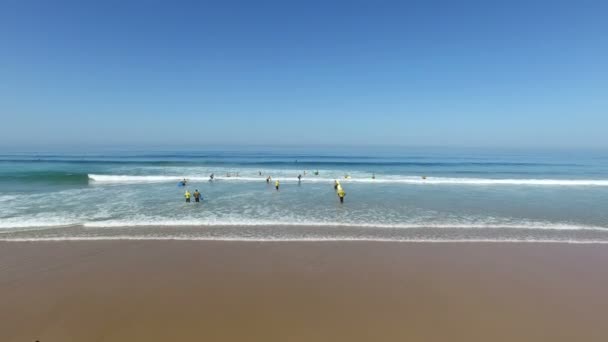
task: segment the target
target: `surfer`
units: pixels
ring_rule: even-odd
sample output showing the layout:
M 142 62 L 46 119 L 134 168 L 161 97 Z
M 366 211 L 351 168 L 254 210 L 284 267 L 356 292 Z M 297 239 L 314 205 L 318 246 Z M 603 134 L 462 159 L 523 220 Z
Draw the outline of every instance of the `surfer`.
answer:
M 193 194 L 193 196 L 195 200 L 195 202 L 200 202 L 201 195 L 199 191 L 198 192 L 197 188 Z
M 269 176 L 266 178 L 266 182 L 269 183 L 270 183 L 271 179 L 272 179 L 271 176 Z
M 372 179 L 376 179 L 375 173 L 373 173 L 372 178 Z
M 280 186 L 279 180 L 276 180 L 275 184 L 275 188 L 278 192 L 279 189 L 279 185 Z
M 261 171 L 258 172 L 259 176 L 263 176 L 262 175 Z
M 187 182 L 188 181 L 184 178 L 179 184 L 182 186 L 186 186 Z
M 211 173 L 209 177 L 210 179 L 208 180 L 213 181 L 214 179 L 214 173 Z
M 315 176 L 318 176 L 319 175 L 319 171 L 317 169 L 314 173 Z
M 187 203 L 189 203 L 190 202 L 191 194 L 189 191 L 190 190 L 186 190 L 185 194 L 184 195 Z
M 297 178 L 298 178 L 298 182 L 301 182 L 302 175 L 300 173 Z
M 340 185 L 339 181 L 335 180 L 334 183 L 334 189 L 337 190 Z
M 344 203 L 345 192 L 341 186 L 339 185 L 337 189 L 337 193 L 340 201 L 340 203 Z

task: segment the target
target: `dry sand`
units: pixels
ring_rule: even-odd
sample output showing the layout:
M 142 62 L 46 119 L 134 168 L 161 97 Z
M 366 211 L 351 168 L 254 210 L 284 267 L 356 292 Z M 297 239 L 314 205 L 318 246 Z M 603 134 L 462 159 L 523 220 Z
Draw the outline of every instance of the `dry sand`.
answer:
M 0 242 L 0 341 L 248 341 L 608 341 L 608 246 L 520 243 L 265 242 L 135 241 L 97 241 L 89 242 Z

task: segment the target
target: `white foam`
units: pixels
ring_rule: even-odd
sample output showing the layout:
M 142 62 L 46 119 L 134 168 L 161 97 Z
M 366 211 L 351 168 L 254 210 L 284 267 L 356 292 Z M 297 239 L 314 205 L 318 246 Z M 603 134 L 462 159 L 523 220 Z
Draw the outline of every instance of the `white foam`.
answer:
M 383 178 L 379 177 L 375 179 L 367 178 L 350 178 L 346 179 L 338 178 L 342 183 L 387 183 L 398 184 L 461 185 L 472 185 L 483 186 L 506 185 L 535 186 L 608 186 L 608 180 L 588 179 L 501 179 L 467 178 L 431 177 L 426 178 L 410 176 L 388 176 Z M 136 175 L 109 175 L 89 174 L 88 176 L 91 181 L 98 183 L 155 183 L 178 182 L 185 178 L 191 181 L 208 181 L 210 177 L 204 176 L 182 176 L 148 175 L 144 176 Z M 265 177 L 235 177 L 215 176 L 214 181 L 247 182 L 265 182 Z M 337 178 L 304 177 L 301 182 L 322 183 L 333 183 Z M 297 177 L 276 177 L 272 180 L 278 179 L 282 182 L 298 182 Z
M 32 219 L 14 218 L 8 219 L 0 219 L 0 229 L 7 229 L 30 228 L 36 228 L 59 227 L 63 227 L 77 225 L 83 223 L 76 220 L 70 220 L 59 218 L 52 218 L 48 218 Z
M 19 196 L 15 195 L 4 195 L 0 196 L 0 202 L 8 202 L 13 201 L 19 198 Z
M 65 217 L 40 216 L 28 219 L 17 217 L 0 219 L 0 229 L 52 228 L 54 227 L 81 226 L 85 228 L 119 228 L 142 227 L 237 227 L 284 227 L 305 228 L 309 227 L 328 228 L 365 228 L 388 229 L 518 229 L 541 230 L 579 230 L 608 231 L 608 227 L 594 225 L 576 224 L 565 222 L 533 221 L 528 220 L 512 221 L 491 221 L 485 222 L 473 221 L 469 223 L 461 221 L 457 222 L 446 221 L 442 222 L 426 222 L 422 220 L 414 222 L 385 223 L 379 222 L 370 223 L 366 222 L 310 221 L 286 220 L 231 219 L 225 218 L 220 219 L 208 218 L 198 219 L 194 218 L 170 219 L 143 216 L 131 219 L 110 219 L 94 221 L 83 219 Z
M 225 220 L 221 221 L 213 220 L 150 220 L 146 221 L 110 220 L 105 221 L 91 222 L 84 223 L 83 226 L 87 228 L 154 227 L 255 227 L 271 226 L 292 227 L 325 227 L 329 228 L 334 227 L 370 228 L 385 229 L 422 229 L 426 228 L 437 229 L 524 229 L 547 230 L 585 230 L 608 231 L 608 227 L 562 223 L 538 222 L 523 221 L 518 223 L 507 223 L 503 224 L 497 223 L 460 223 L 456 224 L 450 223 L 420 223 L 410 224 L 406 223 L 400 224 L 366 223 L 322 222 L 297 222 L 289 221 L 285 222 L 269 220 Z
M 312 238 L 295 237 L 291 238 L 260 238 L 238 237 L 218 237 L 184 236 L 138 236 L 124 235 L 122 236 L 76 236 L 54 237 L 0 238 L 0 241 L 7 242 L 50 242 L 73 241 L 119 241 L 123 240 L 148 241 L 210 241 L 233 242 L 388 242 L 411 243 L 541 243 L 564 244 L 608 244 L 608 241 L 600 240 L 570 240 L 548 239 L 422 239 L 400 238 L 348 237 Z

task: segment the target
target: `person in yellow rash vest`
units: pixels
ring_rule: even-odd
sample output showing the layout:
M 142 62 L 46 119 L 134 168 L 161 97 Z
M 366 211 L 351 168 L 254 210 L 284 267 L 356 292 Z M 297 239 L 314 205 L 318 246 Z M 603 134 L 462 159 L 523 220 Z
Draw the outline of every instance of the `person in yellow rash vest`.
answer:
M 337 188 L 337 193 L 340 200 L 340 203 L 342 203 L 344 202 L 345 192 L 340 184 Z
M 275 184 L 275 188 L 278 192 L 279 189 L 279 185 L 280 186 L 279 180 L 276 180 Z
M 187 203 L 189 203 L 190 202 L 191 194 L 187 189 L 184 195 Z

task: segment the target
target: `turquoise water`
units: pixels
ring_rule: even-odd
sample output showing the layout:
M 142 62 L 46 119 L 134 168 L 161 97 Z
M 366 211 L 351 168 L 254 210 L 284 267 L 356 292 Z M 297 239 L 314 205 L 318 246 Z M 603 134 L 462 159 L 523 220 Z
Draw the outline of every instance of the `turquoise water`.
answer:
M 295 240 L 538 241 L 608 242 L 608 153 L 574 151 L 528 152 L 517 151 L 416 149 L 323 149 L 319 148 L 249 149 L 226 149 L 187 151 L 135 151 L 0 153 L 0 240 L 145 238 L 162 239 Z M 201 191 L 204 198 L 203 203 L 185 203 L 183 195 L 185 189 Z M 334 179 L 339 179 L 347 193 L 345 203 L 340 204 L 333 188 Z M 190 180 L 185 188 L 177 184 L 183 178 Z M 281 183 L 280 191 L 273 189 L 277 178 Z M 269 174 L 273 178 L 272 185 L 264 181 Z M 211 173 L 215 175 L 214 181 L 208 181 Z

